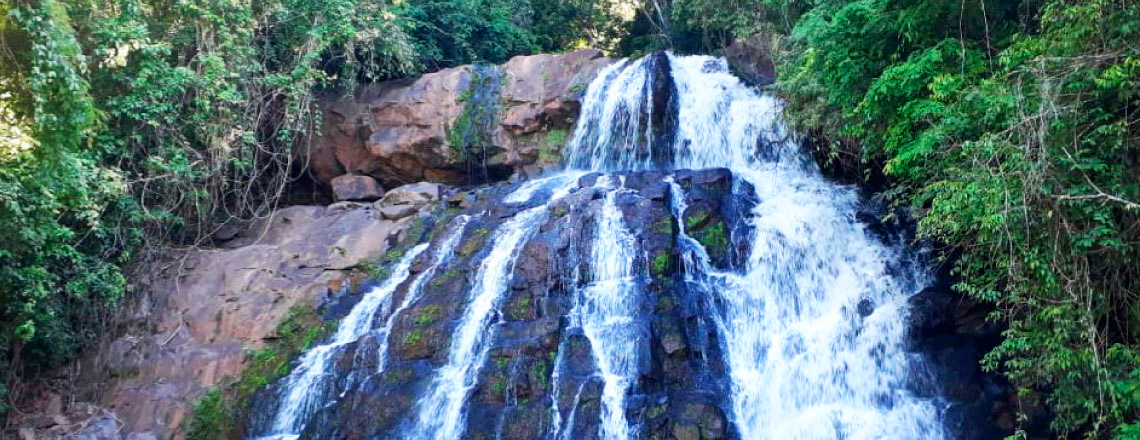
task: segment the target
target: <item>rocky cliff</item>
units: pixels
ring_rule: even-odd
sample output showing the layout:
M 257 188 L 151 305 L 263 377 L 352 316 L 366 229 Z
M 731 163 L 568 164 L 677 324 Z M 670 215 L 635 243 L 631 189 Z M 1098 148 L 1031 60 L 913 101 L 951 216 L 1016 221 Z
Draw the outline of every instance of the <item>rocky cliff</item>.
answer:
M 347 174 L 369 176 L 388 186 L 421 181 L 460 183 L 501 179 L 516 171 L 537 171 L 538 167 L 558 163 L 559 152 L 576 120 L 586 86 L 610 60 L 595 50 L 581 50 L 561 55 L 517 56 L 501 66 L 462 66 L 424 75 L 416 79 L 391 81 L 361 87 L 351 99 L 328 100 L 322 103 L 324 119 L 322 132 L 298 153 L 310 164 L 311 175 L 321 184 L 330 185 L 336 177 Z

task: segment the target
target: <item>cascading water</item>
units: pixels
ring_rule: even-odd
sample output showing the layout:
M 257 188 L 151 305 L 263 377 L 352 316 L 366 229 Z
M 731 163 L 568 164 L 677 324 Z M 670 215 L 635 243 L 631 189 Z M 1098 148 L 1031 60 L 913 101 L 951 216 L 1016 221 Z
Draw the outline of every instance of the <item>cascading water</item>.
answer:
M 621 190 L 621 179 L 599 179 L 598 185 L 613 187 L 606 194 L 594 236 L 589 264 L 590 283 L 581 288 L 571 318 L 588 339 L 603 383 L 601 433 L 604 439 L 624 439 L 630 437 L 630 427 L 625 415 L 624 403 L 627 391 L 639 374 L 638 341 L 647 339 L 648 331 L 639 317 L 642 279 L 634 269 L 636 240 L 624 225 L 621 212 L 616 205 L 616 198 Z
M 391 300 L 391 295 L 402 282 L 408 278 L 412 261 L 428 248 L 428 244 L 421 244 L 409 250 L 393 268 L 393 274 L 379 286 L 369 290 L 341 322 L 331 342 L 312 349 L 303 356 L 295 369 L 282 383 L 277 412 L 268 433 L 269 438 L 287 439 L 296 438 L 303 429 L 308 418 L 325 403 L 324 399 L 330 385 L 330 363 L 336 351 L 349 344 L 358 340 L 371 329 L 372 322 L 377 312 Z
M 463 434 L 465 418 L 464 406 L 471 391 L 476 384 L 479 369 L 486 361 L 495 329 L 493 323 L 503 296 L 507 291 L 511 275 L 519 250 L 549 212 L 547 204 L 564 196 L 577 184 L 560 176 L 543 181 L 559 183 L 547 203 L 518 213 L 497 229 L 489 252 L 478 271 L 465 312 L 452 338 L 447 364 L 440 368 L 418 404 L 416 421 L 406 438 L 427 439 L 458 439 Z M 524 186 L 520 192 L 507 197 L 507 200 L 526 201 L 536 193 L 533 186 Z
M 728 389 L 731 419 L 742 439 L 836 439 L 893 438 L 936 439 L 943 435 L 935 404 L 907 392 L 912 370 L 922 362 L 903 351 L 905 299 L 918 290 L 919 273 L 892 277 L 888 268 L 900 264 L 900 254 L 871 238 L 855 220 L 857 196 L 852 190 L 828 183 L 795 149 L 778 119 L 779 105 L 774 99 L 757 93 L 729 74 L 725 61 L 701 56 L 669 58 L 679 106 L 672 167 L 676 169 L 729 168 L 738 180 L 733 191 L 753 190 L 757 201 L 747 233 L 751 252 L 736 270 L 714 270 L 701 244 L 680 232 L 687 281 L 702 287 L 716 327 L 731 384 Z M 634 104 L 652 97 L 637 98 L 644 86 L 626 78 L 645 76 L 637 63 L 606 72 L 591 85 L 580 123 L 568 151 L 570 165 L 599 170 L 649 168 L 637 150 L 604 143 L 613 135 L 594 127 Z M 675 218 L 684 219 L 683 190 L 673 183 Z M 595 255 L 591 266 L 623 267 L 609 255 Z M 602 438 L 621 438 L 626 431 L 610 427 L 611 418 L 602 425 Z M 620 342 L 623 335 L 597 336 L 602 347 Z M 621 239 L 620 227 L 596 239 L 603 243 Z M 627 127 L 626 119 L 618 118 L 611 128 Z M 869 304 L 875 308 L 867 317 L 858 311 Z
M 269 432 L 262 440 L 287 440 L 297 438 L 312 414 L 327 403 L 319 399 L 325 398 L 331 383 L 331 364 L 338 350 L 358 340 L 372 330 L 373 321 L 380 310 L 389 307 L 393 293 L 410 275 L 411 266 L 415 259 L 429 247 L 428 242 L 410 248 L 392 269 L 392 274 L 380 285 L 368 291 L 339 324 L 337 332 L 330 342 L 312 349 L 302 357 L 298 365 L 291 374 L 282 381 L 278 407 Z M 380 359 L 378 365 L 382 369 L 385 361 L 389 336 L 396 318 L 418 295 L 425 281 L 432 276 L 437 268 L 450 257 L 468 221 L 469 216 L 458 216 L 441 243 L 429 267 L 414 278 L 398 308 L 390 313 L 384 327 L 376 331 L 383 344 L 378 352 Z

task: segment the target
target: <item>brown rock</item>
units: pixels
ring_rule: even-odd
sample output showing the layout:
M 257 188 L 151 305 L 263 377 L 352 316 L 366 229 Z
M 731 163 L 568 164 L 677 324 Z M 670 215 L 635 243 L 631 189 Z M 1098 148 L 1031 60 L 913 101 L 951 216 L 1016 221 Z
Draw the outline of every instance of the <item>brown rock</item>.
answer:
M 325 208 L 300 206 L 281 209 L 270 217 L 256 223 L 227 243 L 235 248 L 170 252 L 165 258 L 138 269 L 133 277 L 138 299 L 126 312 L 147 325 L 136 325 L 114 340 L 84 354 L 77 383 L 90 384 L 90 395 L 101 396 L 100 404 L 114 411 L 122 424 L 119 434 L 141 433 L 133 438 L 176 438 L 188 422 L 193 402 L 207 390 L 242 372 L 247 351 L 261 348 L 275 333 L 277 324 L 293 306 L 319 305 L 330 293 L 329 287 L 348 283 L 349 269 L 365 259 L 378 258 L 389 249 L 388 238 L 410 224 L 383 220 L 368 208 L 331 212 Z
M 772 58 L 773 36 L 765 33 L 759 33 L 746 40 L 734 42 L 728 47 L 722 50 L 722 54 L 727 60 L 732 70 L 740 77 L 750 84 L 759 85 L 770 85 L 776 81 L 776 72 Z
M 316 180 L 328 184 L 334 177 L 347 173 L 369 175 L 388 185 L 421 180 L 459 184 L 467 180 L 466 158 L 450 145 L 449 133 L 467 105 L 462 98 L 472 82 L 473 66 L 462 66 L 424 75 L 414 80 L 395 80 L 364 87 L 351 99 L 323 103 L 323 128 L 320 136 L 299 153 L 309 159 L 311 173 Z M 501 67 L 504 78 L 500 93 L 505 106 L 500 127 L 494 134 L 493 157 L 488 158 L 488 165 L 518 168 L 537 159 L 536 134 L 550 127 L 571 128 L 580 106 L 579 101 L 586 87 L 600 69 L 611 61 L 596 50 L 581 50 L 566 54 L 515 57 Z
M 418 183 L 405 185 L 395 188 L 388 192 L 380 202 L 381 205 L 410 205 L 419 206 L 439 199 L 442 189 L 441 185 L 427 182 L 422 182 Z
M 384 219 L 391 220 L 399 220 L 410 216 L 415 213 L 417 210 L 416 206 L 410 205 L 381 205 L 378 209 Z
M 335 198 L 339 201 L 369 201 L 378 199 L 384 195 L 383 189 L 377 181 L 371 177 L 358 175 L 343 175 L 334 178 L 330 181 Z

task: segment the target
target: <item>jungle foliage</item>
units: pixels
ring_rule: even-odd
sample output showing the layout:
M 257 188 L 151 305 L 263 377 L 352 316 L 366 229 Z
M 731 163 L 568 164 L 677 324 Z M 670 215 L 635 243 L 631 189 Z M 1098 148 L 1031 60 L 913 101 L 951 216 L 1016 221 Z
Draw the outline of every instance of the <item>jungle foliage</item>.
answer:
M 385 1 L 362 0 L 172 1 L 142 0 L 0 0 L 0 372 L 0 415 L 4 412 L 21 378 L 62 364 L 105 329 L 113 312 L 129 290 L 123 270 L 127 262 L 165 244 L 197 246 L 226 221 L 266 216 L 282 200 L 291 181 L 304 178 L 306 166 L 293 149 L 318 130 L 314 102 L 319 94 L 348 93 L 357 83 L 403 77 L 468 62 L 502 62 L 511 56 L 591 44 L 593 40 L 576 35 L 577 25 L 609 16 L 594 3 L 544 0 L 473 0 Z

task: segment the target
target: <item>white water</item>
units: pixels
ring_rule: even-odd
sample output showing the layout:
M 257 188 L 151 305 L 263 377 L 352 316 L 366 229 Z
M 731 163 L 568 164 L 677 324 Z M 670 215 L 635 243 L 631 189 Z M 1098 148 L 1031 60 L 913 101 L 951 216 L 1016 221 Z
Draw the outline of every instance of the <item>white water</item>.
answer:
M 790 141 L 779 119 L 780 103 L 743 85 L 729 73 L 725 61 L 709 57 L 670 57 L 679 108 L 674 169 L 730 168 L 738 180 L 734 192 L 752 186 L 758 199 L 748 233 L 751 250 L 742 268 L 722 272 L 710 267 L 701 245 L 682 234 L 680 241 L 689 281 L 703 285 L 731 380 L 728 411 L 742 439 L 939 439 L 944 435 L 934 403 L 906 391 L 910 373 L 919 363 L 902 349 L 906 298 L 918 290 L 921 273 L 891 276 L 887 266 L 901 266 L 899 253 L 872 238 L 855 219 L 858 198 L 855 191 L 826 182 Z M 638 152 L 607 140 L 634 137 L 606 133 L 630 127 L 620 110 L 648 98 L 634 79 L 648 76 L 640 64 L 623 65 L 606 72 L 591 84 L 580 122 L 568 150 L 569 164 L 579 168 L 598 170 L 649 168 Z M 603 375 L 607 348 L 623 343 L 625 335 L 600 332 L 591 338 Z M 621 438 L 627 430 L 610 425 L 619 419 L 610 414 L 611 387 L 608 379 L 602 438 Z M 595 255 L 591 264 L 620 271 L 623 267 L 613 254 Z M 622 239 L 622 228 L 612 228 L 597 240 L 604 243 Z M 685 209 L 679 186 L 673 184 L 676 214 L 680 219 Z M 876 309 L 865 319 L 856 312 L 859 301 L 869 301 Z M 607 292 L 627 294 L 620 287 Z M 629 388 L 621 382 L 613 390 Z
M 545 204 L 519 212 L 495 231 L 489 254 L 485 256 L 477 273 L 464 314 L 451 339 L 447 364 L 437 370 L 428 389 L 417 404 L 417 419 L 407 438 L 447 440 L 460 438 L 465 427 L 464 406 L 478 378 L 478 371 L 486 361 L 495 331 L 494 321 L 499 315 L 498 310 L 501 301 L 509 287 L 513 268 L 523 245 L 546 217 L 548 209 Z M 554 191 L 549 200 L 553 201 L 563 197 L 578 185 L 576 181 L 568 181 Z
M 648 67 L 650 56 L 634 62 L 618 62 L 606 67 L 588 87 L 580 116 L 570 143 L 573 147 L 567 150 L 566 163 L 573 169 L 597 171 L 608 170 L 645 170 L 652 166 L 649 150 L 654 134 L 649 123 L 652 118 L 652 72 Z
M 408 278 L 411 264 L 429 245 L 421 244 L 409 249 L 392 270 L 392 274 L 380 285 L 368 291 L 339 324 L 336 334 L 329 343 L 313 348 L 302 357 L 298 365 L 282 383 L 278 407 L 269 436 L 282 439 L 295 438 L 303 429 L 309 417 L 327 403 L 322 400 L 333 380 L 329 367 L 334 354 L 342 347 L 358 340 L 369 331 L 377 311 L 391 300 L 391 296 L 400 284 Z
M 424 283 L 432 277 L 440 266 L 451 258 L 457 245 L 462 237 L 464 229 L 470 220 L 470 216 L 460 215 L 454 220 L 455 224 L 449 226 L 449 230 L 439 246 L 428 268 L 416 276 L 408 287 L 407 292 L 398 307 L 388 317 L 384 326 L 378 330 L 378 338 L 381 342 L 378 350 L 380 358 L 378 362 L 378 372 L 383 372 L 386 364 L 391 332 L 397 319 L 414 301 L 418 299 Z
M 644 320 L 639 318 L 641 293 L 644 280 L 635 273 L 634 260 L 638 247 L 637 240 L 624 225 L 621 212 L 616 205 L 616 198 L 621 191 L 619 182 L 603 177 L 599 179 L 598 186 L 619 186 L 607 192 L 600 211 L 589 260 L 590 282 L 580 289 L 571 317 L 590 342 L 592 353 L 604 385 L 602 395 L 601 436 L 607 439 L 630 439 L 631 429 L 625 415 L 624 405 L 626 394 L 638 375 L 639 355 L 638 344 L 648 340 L 648 331 L 644 326 Z

